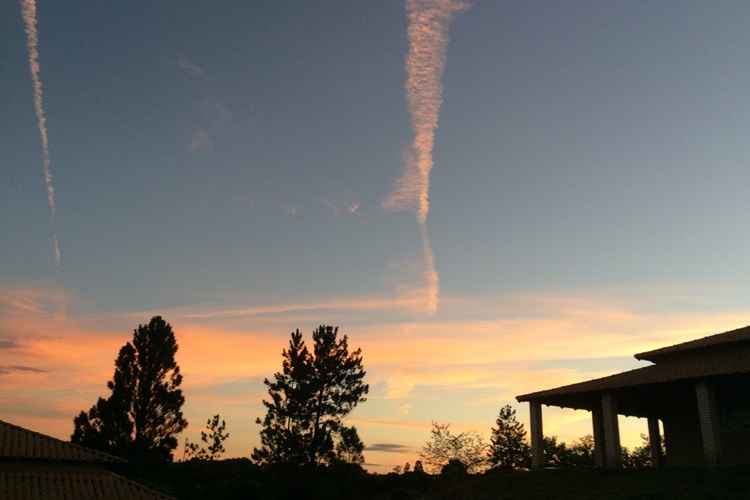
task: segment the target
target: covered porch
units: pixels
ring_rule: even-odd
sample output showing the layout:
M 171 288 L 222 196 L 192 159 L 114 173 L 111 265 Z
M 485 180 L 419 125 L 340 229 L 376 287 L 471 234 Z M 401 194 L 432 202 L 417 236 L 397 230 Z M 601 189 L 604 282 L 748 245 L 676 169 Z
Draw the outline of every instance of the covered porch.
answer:
M 595 464 L 600 468 L 617 469 L 621 467 L 621 448 L 618 415 L 647 418 L 652 463 L 656 466 L 669 465 L 716 465 L 720 463 L 748 463 L 748 456 L 744 444 L 750 435 L 749 407 L 743 400 L 743 387 L 750 387 L 750 376 L 722 363 L 701 363 L 686 362 L 681 368 L 673 364 L 649 366 L 598 379 L 529 394 L 518 396 L 518 402 L 528 402 L 530 407 L 530 427 L 533 467 L 544 468 L 543 433 L 543 405 L 590 411 L 595 447 Z M 666 456 L 662 456 L 662 439 L 666 442 Z M 662 421 L 665 436 L 661 435 L 659 422 Z

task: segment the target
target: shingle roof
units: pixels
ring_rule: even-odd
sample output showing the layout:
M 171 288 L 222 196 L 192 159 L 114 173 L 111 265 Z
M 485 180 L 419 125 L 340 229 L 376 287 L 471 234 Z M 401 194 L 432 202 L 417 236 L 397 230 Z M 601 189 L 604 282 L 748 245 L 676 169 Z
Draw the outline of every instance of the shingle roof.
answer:
M 521 395 L 516 398 L 519 402 L 523 401 L 553 399 L 562 396 L 618 389 L 642 385 L 663 383 L 703 377 L 750 373 L 750 349 L 737 349 L 729 352 L 719 353 L 709 356 L 704 356 L 699 359 L 688 359 L 655 364 L 604 377 L 527 394 Z
M 5 470 L 6 467 L 0 466 L 0 497 L 4 500 L 152 500 L 174 500 L 174 498 L 151 489 L 108 471 L 89 466 L 68 467 L 53 465 L 45 467 L 29 468 L 29 464 L 24 464 L 23 470 Z
M 103 467 L 126 463 L 121 458 L 35 432 L 0 420 L 0 499 L 5 500 L 173 500 L 175 499 L 110 471 Z
M 20 427 L 0 420 L 0 459 L 11 459 L 49 460 L 72 462 L 104 463 L 121 463 L 126 461 L 118 457 L 84 447 L 73 443 L 67 442 Z
M 746 326 L 734 330 L 705 337 L 699 339 L 678 344 L 650 351 L 635 354 L 636 359 L 656 362 L 666 356 L 691 350 L 711 347 L 722 346 L 738 342 L 750 342 L 750 326 Z

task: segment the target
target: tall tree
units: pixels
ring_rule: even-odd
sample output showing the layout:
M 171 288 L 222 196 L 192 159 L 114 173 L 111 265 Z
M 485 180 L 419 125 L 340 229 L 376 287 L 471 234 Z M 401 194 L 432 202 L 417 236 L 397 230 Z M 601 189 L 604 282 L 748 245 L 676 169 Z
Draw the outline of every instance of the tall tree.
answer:
M 159 316 L 154 316 L 147 325 L 139 325 L 134 332 L 132 342 L 128 342 L 121 348 L 116 360 L 113 378 L 107 385 L 111 392 L 108 398 L 99 398 L 96 404 L 87 412 L 82 411 L 74 420 L 74 430 L 71 441 L 136 461 L 171 461 L 173 451 L 177 445 L 176 437 L 187 425 L 181 410 L 185 400 L 180 388 L 183 379 L 174 357 L 178 348 L 171 326 Z
M 267 411 L 264 420 L 257 419 L 257 423 L 262 425 L 261 436 L 261 447 L 253 450 L 252 459 L 261 464 L 284 463 L 309 464 L 332 463 L 336 461 L 360 462 L 362 445 L 355 428 L 344 426 L 343 419 L 361 402 L 365 402 L 369 387 L 364 381 L 365 373 L 361 349 L 349 351 L 347 336 L 338 337 L 338 328 L 322 325 L 313 332 L 313 352 L 308 349 L 299 330 L 292 332 L 288 347 L 282 351 L 282 371 L 274 374 L 274 381 L 264 380 L 270 399 L 262 401 Z
M 509 405 L 505 405 L 500 410 L 496 422 L 496 427 L 492 429 L 489 452 L 489 462 L 494 467 L 505 470 L 515 470 L 528 467 L 530 463 L 530 453 L 529 446 L 526 441 L 526 432 L 522 423 L 518 421 L 515 410 Z

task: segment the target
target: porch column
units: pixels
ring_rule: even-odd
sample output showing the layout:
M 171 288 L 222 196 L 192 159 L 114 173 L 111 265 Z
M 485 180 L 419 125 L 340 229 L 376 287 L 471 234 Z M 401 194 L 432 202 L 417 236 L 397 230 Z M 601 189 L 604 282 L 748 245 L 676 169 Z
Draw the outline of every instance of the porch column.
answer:
M 713 466 L 718 465 L 720 456 L 719 419 L 715 391 L 711 385 L 704 380 L 697 382 L 695 387 L 697 400 L 697 404 L 704 454 L 706 465 Z
M 616 400 L 613 394 L 609 392 L 602 393 L 602 414 L 604 437 L 604 456 L 605 467 L 611 469 L 619 469 L 621 465 L 621 451 L 618 420 L 617 415 L 617 405 Z
M 663 464 L 664 459 L 661 446 L 661 436 L 659 428 L 659 422 L 658 418 L 654 416 L 650 416 L 648 419 L 648 427 L 650 451 L 652 466 L 656 468 L 661 467 Z
M 596 406 L 592 411 L 592 418 L 594 442 L 594 459 L 596 467 L 600 468 L 604 468 L 605 464 L 605 459 L 604 455 L 605 443 L 603 423 L 602 413 L 602 409 Z
M 529 401 L 530 407 L 530 427 L 532 455 L 532 468 L 537 469 L 543 468 L 544 464 L 543 434 L 542 417 L 542 409 L 540 401 Z

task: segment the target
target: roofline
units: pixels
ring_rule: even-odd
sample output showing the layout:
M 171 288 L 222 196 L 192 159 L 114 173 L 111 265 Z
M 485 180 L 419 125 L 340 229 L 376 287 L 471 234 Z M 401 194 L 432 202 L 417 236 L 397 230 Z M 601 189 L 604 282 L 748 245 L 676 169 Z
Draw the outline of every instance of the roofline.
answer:
M 557 391 L 573 389 L 577 386 L 587 385 L 591 383 L 619 377 L 625 374 L 641 371 L 653 368 L 655 365 L 646 366 L 620 372 L 607 376 L 590 379 L 575 383 L 552 388 L 516 396 L 516 400 L 519 402 L 526 402 L 543 398 Z M 594 390 L 585 390 L 568 392 L 566 395 L 573 394 L 583 394 L 589 392 L 601 392 L 603 389 L 596 389 Z
M 717 347 L 738 342 L 747 342 L 747 339 L 735 339 L 711 345 L 702 345 L 702 342 L 712 338 L 734 333 L 739 333 L 740 331 L 750 329 L 750 325 L 723 332 L 704 336 L 699 338 L 660 348 L 635 354 L 634 358 L 641 361 L 654 361 L 665 356 L 690 351 Z
M 125 459 L 117 456 L 68 441 L 64 441 L 58 438 L 19 426 L 1 419 L 0 423 L 16 429 L 20 431 L 36 435 L 46 439 L 56 441 L 64 445 L 73 447 L 85 453 L 100 456 L 101 460 L 65 460 L 66 462 L 87 463 L 128 463 Z M 18 457 L 9 456 L 1 458 L 21 460 L 28 457 Z M 34 460 L 46 460 L 42 457 Z M 51 459 L 54 461 L 61 461 L 59 460 Z

